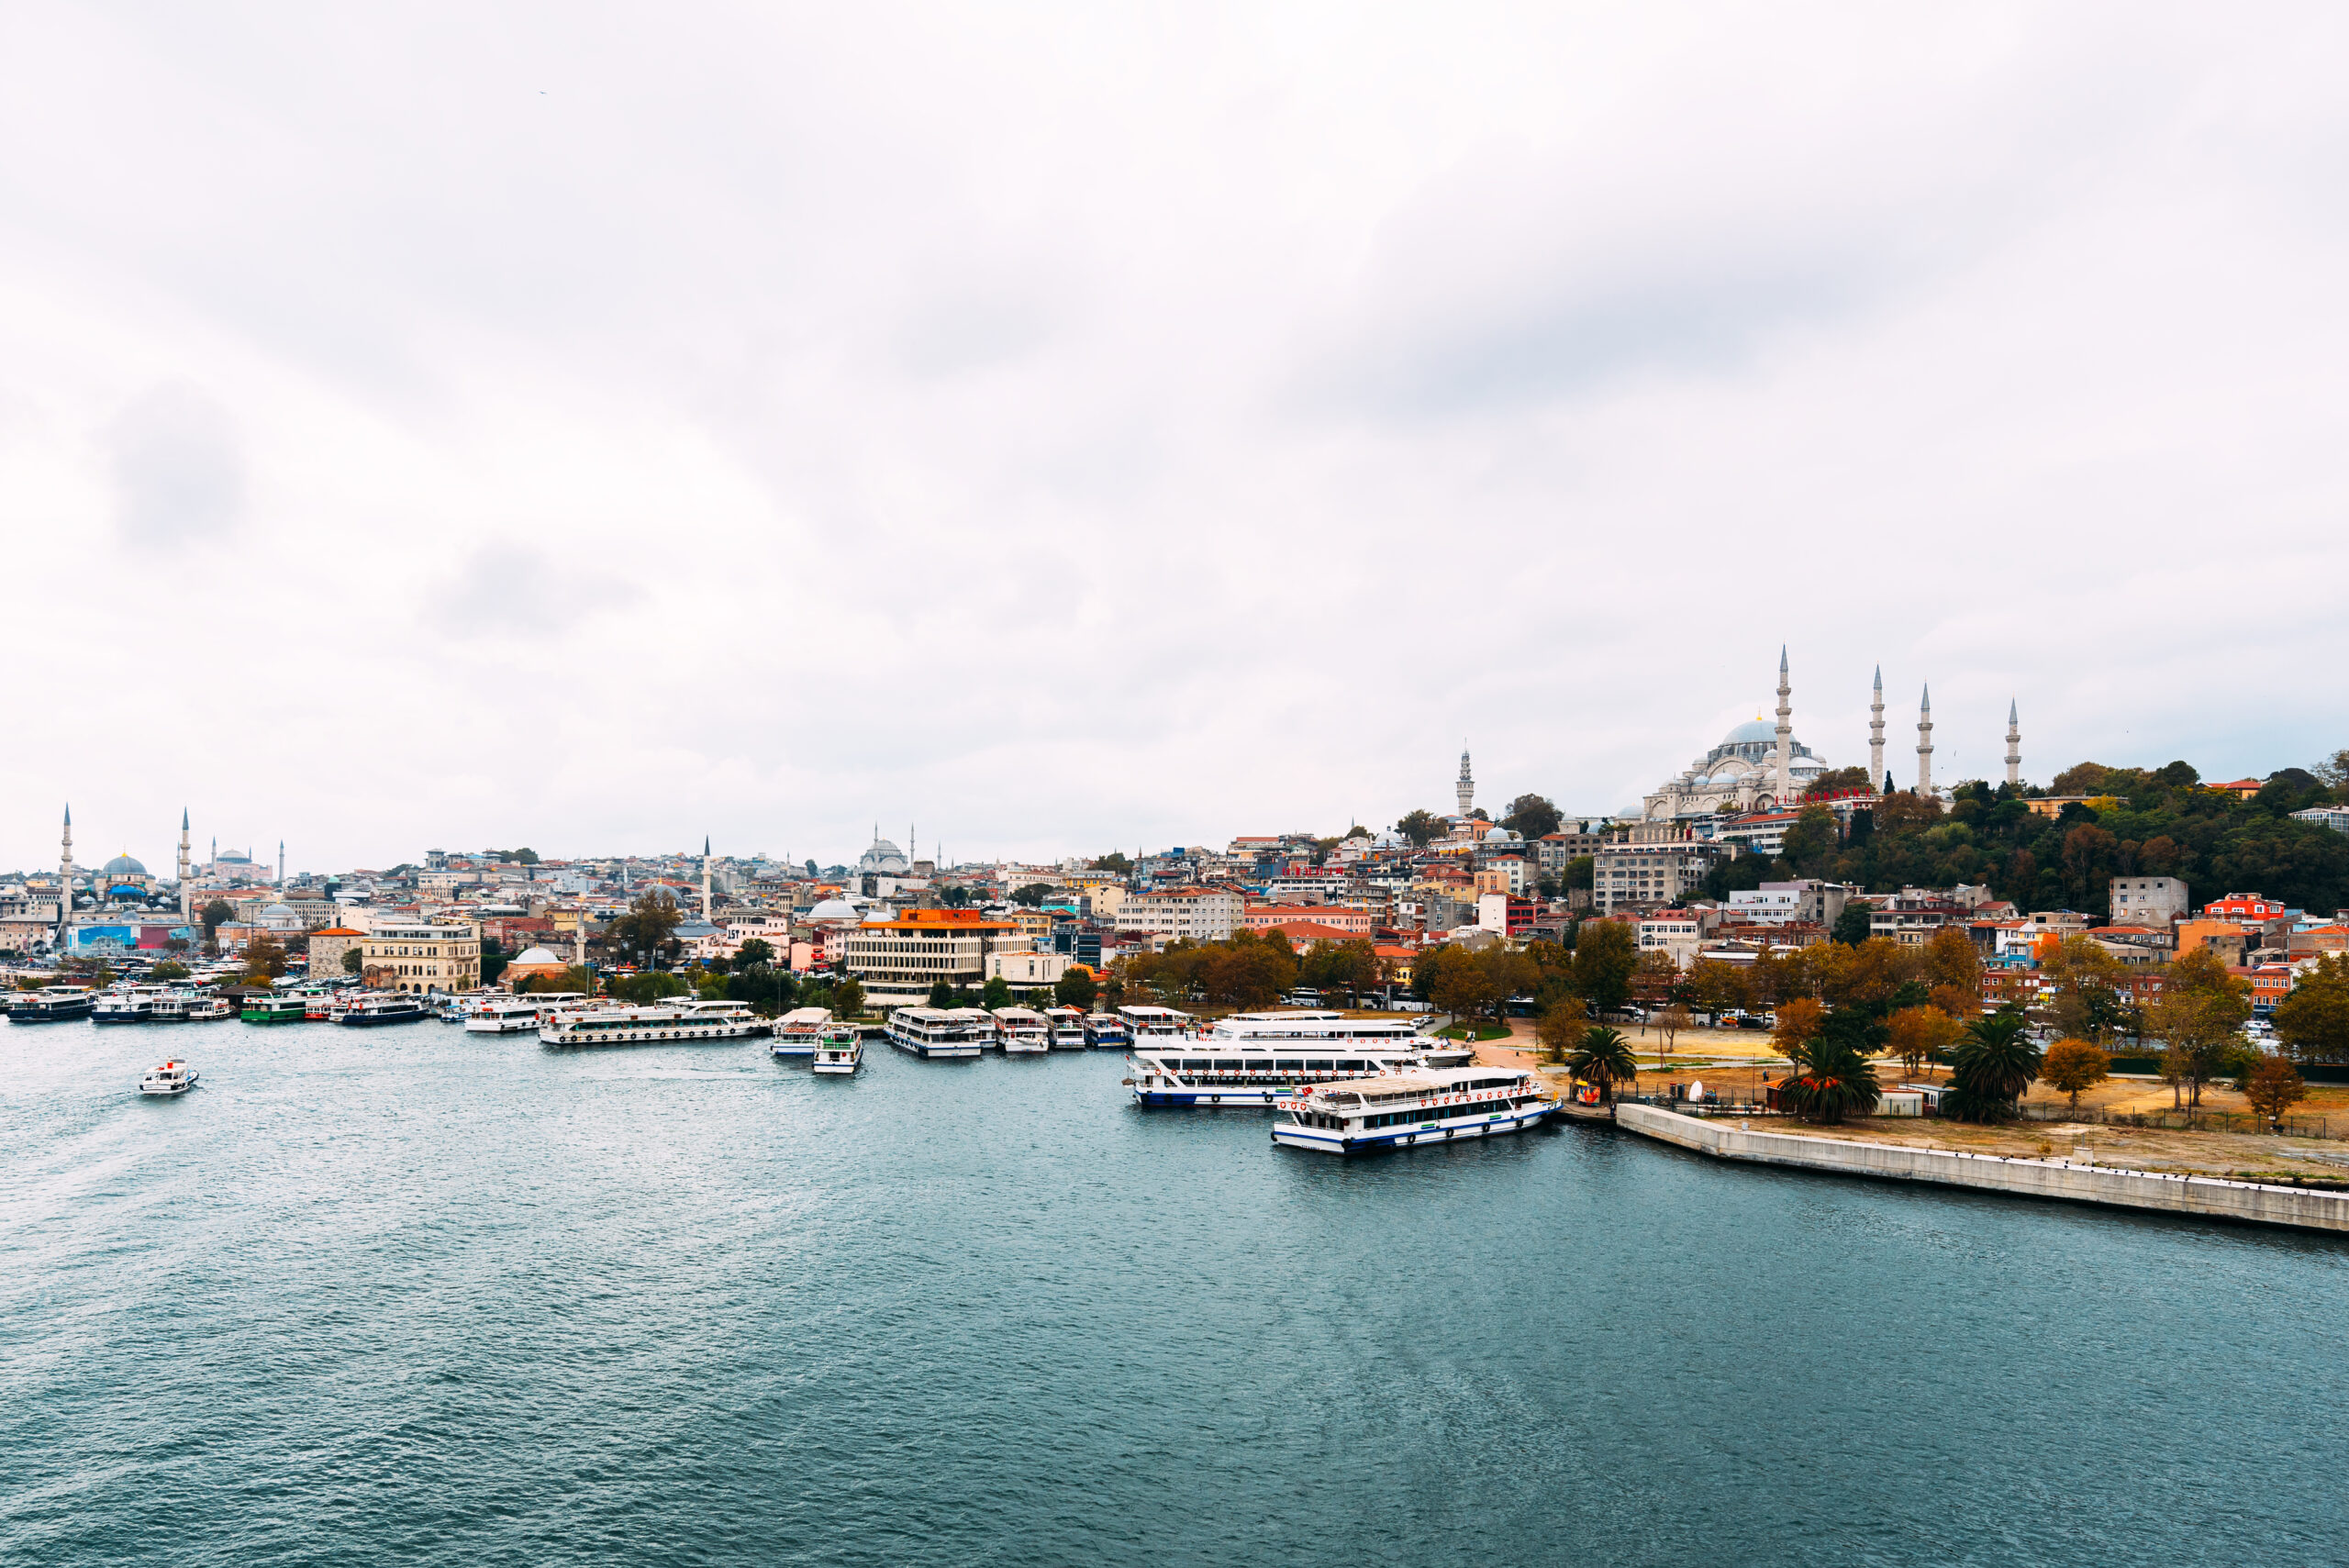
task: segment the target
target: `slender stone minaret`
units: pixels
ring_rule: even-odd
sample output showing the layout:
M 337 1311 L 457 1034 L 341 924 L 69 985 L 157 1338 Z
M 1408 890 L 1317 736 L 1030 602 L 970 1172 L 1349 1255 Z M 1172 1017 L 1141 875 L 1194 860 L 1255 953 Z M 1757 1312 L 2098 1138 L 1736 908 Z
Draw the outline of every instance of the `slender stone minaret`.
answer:
M 190 883 L 192 872 L 189 815 L 184 806 L 182 829 L 179 841 L 177 868 L 180 897 L 180 911 L 184 923 L 189 919 L 192 908 Z
M 1932 724 L 1930 706 L 1930 683 L 1924 686 L 1918 728 L 1918 780 L 1916 790 L 1917 795 L 1931 796 L 1933 793 L 1931 759 L 1933 749 L 1932 741 Z
M 1871 706 L 1869 784 L 1871 788 L 1881 788 L 1886 776 L 1884 753 L 1885 744 L 1885 709 L 1880 664 L 1876 669 Z
M 713 910 L 711 880 L 710 840 L 706 834 L 705 846 L 701 866 L 701 882 L 702 917 L 704 923 L 710 923 Z
M 71 891 L 73 867 L 70 802 L 64 807 L 61 861 L 61 880 L 64 895 L 70 906 Z
M 2010 708 L 2005 761 L 2006 770 L 2006 782 L 2010 785 L 2020 785 L 2020 740 L 2018 710 L 2014 700 L 2010 698 Z
M 1475 788 L 1467 743 L 1464 738 L 1464 748 L 1461 757 L 1456 790 L 1459 816 L 1466 817 L 1472 808 Z
M 1782 644 L 1781 666 L 1777 695 L 1774 784 L 1774 805 L 1781 810 L 1792 801 L 1791 757 L 1790 688 L 1787 651 Z
M 281 840 L 279 850 L 276 884 L 280 889 L 284 888 L 285 878 L 285 848 L 284 841 Z

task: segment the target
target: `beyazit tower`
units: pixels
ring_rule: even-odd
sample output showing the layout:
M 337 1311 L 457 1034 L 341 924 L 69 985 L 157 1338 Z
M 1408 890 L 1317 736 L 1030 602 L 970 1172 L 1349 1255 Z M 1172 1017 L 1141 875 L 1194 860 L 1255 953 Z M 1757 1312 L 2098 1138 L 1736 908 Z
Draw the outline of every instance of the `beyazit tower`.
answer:
M 1475 786 L 1471 772 L 1470 758 L 1465 740 L 1460 762 L 1460 770 L 1456 784 L 1458 816 L 1466 817 L 1471 811 Z

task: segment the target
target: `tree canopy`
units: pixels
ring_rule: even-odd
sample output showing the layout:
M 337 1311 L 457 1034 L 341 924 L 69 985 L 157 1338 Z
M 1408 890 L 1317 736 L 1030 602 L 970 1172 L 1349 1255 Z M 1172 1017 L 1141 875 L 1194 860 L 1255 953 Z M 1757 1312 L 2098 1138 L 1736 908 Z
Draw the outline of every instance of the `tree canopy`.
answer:
M 1501 826 L 1527 840 L 1538 840 L 1559 830 L 1564 817 L 1553 802 L 1540 795 L 1528 793 L 1516 797 L 1501 819 Z
M 1415 846 L 1423 848 L 1444 830 L 1442 818 L 1423 809 L 1415 809 L 1397 820 L 1395 828 Z

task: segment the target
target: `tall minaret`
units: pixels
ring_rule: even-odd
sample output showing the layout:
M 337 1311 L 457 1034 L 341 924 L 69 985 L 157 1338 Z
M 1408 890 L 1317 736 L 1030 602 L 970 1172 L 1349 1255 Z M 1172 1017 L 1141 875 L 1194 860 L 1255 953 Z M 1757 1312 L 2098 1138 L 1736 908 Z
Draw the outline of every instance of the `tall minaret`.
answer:
M 1930 706 L 1930 683 L 1924 686 L 1918 728 L 1918 780 L 1916 790 L 1917 795 L 1929 796 L 1933 794 L 1931 759 L 1933 749 L 1932 741 L 1932 724 Z
M 72 882 L 73 868 L 70 803 L 64 808 L 61 862 L 61 884 L 65 899 L 70 907 Z
M 285 848 L 284 841 L 281 840 L 279 850 L 276 884 L 279 888 L 284 888 L 285 878 Z
M 1884 701 L 1880 665 L 1876 669 L 1871 706 L 1869 787 L 1873 790 L 1881 789 L 1886 780 L 1884 755 L 1885 739 Z
M 178 849 L 178 878 L 181 913 L 184 923 L 189 918 L 192 907 L 190 884 L 192 871 L 188 813 L 184 806 L 183 822 Z
M 710 923 L 713 909 L 711 884 L 710 841 L 706 834 L 705 846 L 701 866 L 702 879 L 702 917 L 705 923 Z
M 2014 701 L 2010 698 L 2009 724 L 2007 735 L 2006 771 L 2006 782 L 2010 785 L 2020 785 L 2020 740 L 2018 710 Z
M 1469 752 L 1464 739 L 1456 789 L 1459 815 L 1465 817 L 1470 813 L 1474 795 L 1474 782 L 1471 772 Z
M 1783 809 L 1792 801 L 1791 757 L 1790 688 L 1787 651 L 1782 644 L 1780 677 L 1777 689 L 1774 789 L 1774 800 L 1777 808 Z

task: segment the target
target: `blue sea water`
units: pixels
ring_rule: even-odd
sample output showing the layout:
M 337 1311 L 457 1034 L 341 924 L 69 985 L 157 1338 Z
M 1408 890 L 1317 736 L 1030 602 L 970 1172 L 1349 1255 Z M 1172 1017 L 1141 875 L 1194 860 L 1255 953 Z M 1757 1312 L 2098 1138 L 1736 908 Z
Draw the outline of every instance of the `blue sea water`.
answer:
M 2326 1239 L 1733 1167 L 1582 1126 L 1353 1162 L 1272 1149 L 1262 1113 L 1136 1111 L 1112 1054 L 923 1063 L 875 1049 L 858 1080 L 819 1080 L 749 1043 L 569 1053 L 439 1026 L 124 1029 L 0 1026 L 0 1562 L 25 1563 L 2173 1563 L 2349 1561 L 2336 1468 L 2349 1433 L 2342 1342 L 2349 1246 Z M 182 1100 L 141 1100 L 135 1078 L 167 1051 L 195 1060 L 205 1084 Z

